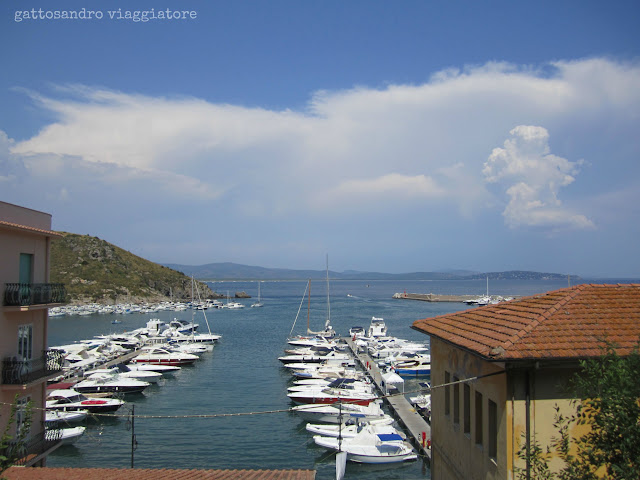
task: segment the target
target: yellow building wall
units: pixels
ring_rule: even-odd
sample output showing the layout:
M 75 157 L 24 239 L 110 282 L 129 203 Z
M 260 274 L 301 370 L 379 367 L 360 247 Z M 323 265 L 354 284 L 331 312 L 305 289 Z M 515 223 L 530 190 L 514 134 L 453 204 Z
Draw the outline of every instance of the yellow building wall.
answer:
M 440 480 L 490 480 L 507 478 L 508 463 L 506 439 L 507 420 L 504 408 L 507 399 L 506 378 L 502 365 L 486 362 L 480 358 L 437 339 L 431 338 L 432 385 L 436 386 L 445 384 L 445 372 L 449 373 L 451 382 L 456 377 L 462 380 L 489 374 L 497 374 L 492 376 L 468 382 L 470 389 L 470 433 L 464 433 L 464 387 L 460 384 L 459 404 L 460 420 L 457 424 L 454 417 L 454 386 L 450 387 L 449 403 L 450 402 L 449 414 L 445 413 L 446 387 L 432 389 L 432 478 Z M 489 458 L 488 400 L 494 401 L 497 406 L 497 454 L 495 458 Z M 481 409 L 482 411 L 481 444 L 476 443 L 477 428 L 476 423 L 477 415 L 475 397 L 476 392 L 482 395 Z
M 527 427 L 527 383 L 529 398 L 529 436 L 532 445 L 536 441 L 544 452 L 560 434 L 554 425 L 557 405 L 565 416 L 576 412 L 568 387 L 571 376 L 576 372 L 575 368 L 550 366 L 534 362 L 525 365 L 515 363 L 507 365 L 499 362 L 490 362 L 448 343 L 431 337 L 432 385 L 432 478 L 439 480 L 474 480 L 517 479 L 516 469 L 526 470 L 526 461 L 519 458 L 518 453 L 525 443 Z M 470 425 L 468 434 L 464 430 L 464 387 L 460 383 L 459 406 L 459 422 L 455 422 L 455 404 L 454 386 L 449 387 L 449 414 L 446 413 L 446 387 L 440 387 L 445 383 L 447 371 L 451 383 L 455 376 L 461 380 L 492 374 L 494 375 L 469 381 L 470 397 L 469 415 Z M 495 458 L 489 457 L 489 418 L 488 405 L 489 399 L 497 405 L 497 450 Z M 564 464 L 553 452 L 548 459 L 552 470 L 558 471 Z M 478 413 L 475 402 L 475 392 L 482 394 L 480 430 L 476 422 Z M 585 432 L 585 427 L 573 425 L 570 434 L 575 439 Z M 476 433 L 481 430 L 482 444 L 476 443 Z

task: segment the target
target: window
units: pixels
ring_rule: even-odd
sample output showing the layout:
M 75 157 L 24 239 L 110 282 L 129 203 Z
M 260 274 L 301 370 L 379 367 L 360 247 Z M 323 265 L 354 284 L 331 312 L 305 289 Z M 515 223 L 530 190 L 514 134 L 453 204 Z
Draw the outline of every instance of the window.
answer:
M 470 425 L 471 421 L 470 404 L 470 386 L 466 382 L 463 386 L 463 429 L 465 434 L 470 434 L 471 429 Z
M 445 371 L 444 384 L 445 382 L 445 415 L 450 415 L 450 388 L 451 388 L 449 384 L 451 380 L 450 373 Z
M 488 431 L 489 435 L 488 452 L 489 457 L 495 460 L 497 459 L 497 444 L 498 428 L 497 405 L 493 401 L 489 400 L 488 405 Z
M 20 325 L 18 328 L 18 349 L 19 360 L 23 361 L 27 361 L 32 359 L 33 330 L 33 325 Z
M 454 424 L 460 424 L 460 402 L 459 395 L 460 397 L 459 385 L 458 381 L 460 381 L 458 377 L 454 376 L 453 379 L 454 384 L 453 387 L 453 408 Z
M 475 391 L 475 441 L 476 445 L 482 446 L 483 442 L 483 395 L 479 392 Z
M 19 281 L 19 283 L 24 284 L 32 284 L 33 264 L 33 255 L 31 254 L 21 253 L 20 256 Z

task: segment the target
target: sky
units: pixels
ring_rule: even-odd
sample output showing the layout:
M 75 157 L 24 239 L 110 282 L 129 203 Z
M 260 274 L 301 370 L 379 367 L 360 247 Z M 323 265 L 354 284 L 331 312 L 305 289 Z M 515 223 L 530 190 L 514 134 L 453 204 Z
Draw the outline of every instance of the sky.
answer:
M 52 214 L 54 230 L 97 236 L 154 262 L 197 265 L 224 261 L 275 268 L 324 269 L 327 254 L 331 269 L 400 273 L 457 269 L 482 272 L 528 270 L 597 277 L 640 278 L 640 4 L 636 1 L 514 1 L 208 0 L 2 0 L 0 8 L 0 200 Z

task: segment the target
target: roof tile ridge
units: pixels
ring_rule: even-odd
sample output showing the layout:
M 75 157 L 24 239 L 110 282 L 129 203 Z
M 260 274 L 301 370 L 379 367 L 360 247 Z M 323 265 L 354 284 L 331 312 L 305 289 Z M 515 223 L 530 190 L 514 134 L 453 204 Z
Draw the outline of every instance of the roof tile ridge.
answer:
M 544 321 L 548 319 L 563 306 L 565 305 L 582 291 L 584 286 L 583 284 L 575 286 L 548 292 L 543 296 L 547 296 L 564 291 L 569 291 L 562 298 L 539 314 L 531 319 L 533 320 L 506 340 L 501 345 L 497 345 L 496 348 L 501 348 L 505 351 L 514 346 L 519 341 L 540 325 Z

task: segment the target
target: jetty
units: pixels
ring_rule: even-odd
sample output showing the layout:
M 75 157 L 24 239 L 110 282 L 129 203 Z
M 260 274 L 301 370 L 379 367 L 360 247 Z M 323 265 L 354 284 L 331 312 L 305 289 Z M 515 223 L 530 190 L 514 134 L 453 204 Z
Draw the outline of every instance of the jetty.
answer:
M 459 302 L 461 303 L 474 300 L 474 299 L 478 298 L 478 295 L 451 295 L 427 293 L 428 294 L 412 293 L 395 293 L 392 298 L 397 299 L 401 299 L 416 300 L 430 302 Z
M 430 425 L 416 410 L 409 402 L 403 393 L 391 395 L 384 395 L 384 401 L 391 411 L 394 417 L 405 427 L 406 431 L 410 434 L 412 442 L 418 450 L 420 455 L 424 458 L 431 462 L 431 429 Z M 360 350 L 352 339 L 347 337 L 344 340 L 351 350 L 355 358 L 381 392 L 386 392 L 383 383 L 382 373 L 376 362 L 370 357 L 368 353 Z

